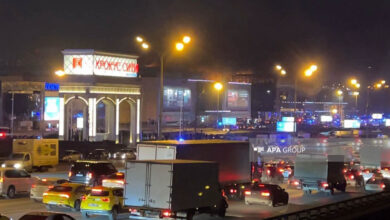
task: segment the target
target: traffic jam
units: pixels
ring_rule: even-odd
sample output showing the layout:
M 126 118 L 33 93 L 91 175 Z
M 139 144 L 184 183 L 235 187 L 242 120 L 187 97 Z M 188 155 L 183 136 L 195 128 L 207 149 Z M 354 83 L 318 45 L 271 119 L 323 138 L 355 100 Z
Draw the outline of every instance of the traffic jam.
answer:
M 28 194 L 33 201 L 44 204 L 47 210 L 56 212 L 65 209 L 69 212 L 79 212 L 84 219 L 94 216 L 106 216 L 110 219 L 117 219 L 119 214 L 125 213 L 131 216 L 139 216 L 161 218 L 182 218 L 191 219 L 200 212 L 224 217 L 231 201 L 239 201 L 248 206 L 266 206 L 270 208 L 289 205 L 289 193 L 293 190 L 303 191 L 304 195 L 319 193 L 330 196 L 338 192 L 342 193 L 352 189 L 367 193 L 384 191 L 390 189 L 390 168 L 382 148 L 378 148 L 378 152 L 361 148 L 359 153 L 360 157 L 346 163 L 345 155 L 303 154 L 296 155 L 293 161 L 278 159 L 258 163 L 253 161 L 253 156 L 259 156 L 247 142 L 218 140 L 166 141 L 151 141 L 138 144 L 136 149 L 123 149 L 117 152 L 111 153 L 103 149 L 96 149 L 85 156 L 75 150 L 65 151 L 60 163 L 70 164 L 67 178 L 39 178 L 26 171 L 47 172 L 48 168 L 58 166 L 58 140 L 42 140 L 14 139 L 13 152 L 9 158 L 2 163 L 0 170 L 0 193 L 3 197 L 11 199 Z M 222 157 L 217 154 L 221 149 L 231 152 Z M 119 171 L 115 164 L 126 164 Z M 48 158 L 45 163 L 41 162 L 42 157 Z M 41 154 L 42 150 L 48 153 L 45 155 Z M 57 161 L 51 158 L 57 156 Z M 204 155 L 205 150 L 210 153 Z

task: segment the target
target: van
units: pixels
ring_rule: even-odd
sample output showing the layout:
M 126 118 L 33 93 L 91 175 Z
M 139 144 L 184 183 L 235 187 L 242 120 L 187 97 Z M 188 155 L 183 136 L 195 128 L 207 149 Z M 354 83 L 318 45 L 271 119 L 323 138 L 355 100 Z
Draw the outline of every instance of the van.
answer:
M 30 175 L 30 174 L 25 171 L 26 170 L 11 168 L 0 168 L 0 194 L 1 196 L 5 196 L 8 198 L 13 198 L 18 194 L 29 194 L 31 186 L 33 182 L 33 180 Z

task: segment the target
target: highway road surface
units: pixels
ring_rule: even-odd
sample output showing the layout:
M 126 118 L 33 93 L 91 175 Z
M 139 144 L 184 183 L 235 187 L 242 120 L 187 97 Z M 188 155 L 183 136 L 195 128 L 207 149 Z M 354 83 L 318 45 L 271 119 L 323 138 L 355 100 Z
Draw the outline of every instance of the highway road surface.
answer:
M 293 189 L 285 189 L 289 193 L 290 199 L 289 204 L 286 206 L 272 207 L 260 205 L 245 205 L 243 201 L 229 201 L 229 207 L 227 211 L 227 215 L 224 219 L 260 219 L 286 213 L 300 210 L 316 206 L 330 203 L 364 195 L 364 193 L 360 192 L 353 187 L 348 187 L 347 193 L 336 192 L 333 196 L 322 193 L 317 193 L 310 195 L 304 195 L 301 190 Z M 37 211 L 46 211 L 45 206 L 41 203 L 35 202 L 26 197 L 20 197 L 15 199 L 0 199 L 0 213 L 13 218 L 14 219 L 18 219 L 25 213 Z M 67 171 L 51 171 L 53 172 L 39 173 L 34 173 L 33 175 L 41 178 L 46 177 L 56 177 L 67 178 Z M 223 219 L 215 216 L 211 216 L 204 214 L 198 215 L 193 219 L 206 220 L 212 220 Z M 65 212 L 77 219 L 81 219 L 81 214 L 77 212 L 73 212 L 65 209 L 58 209 L 59 212 Z M 130 216 L 127 214 L 121 214 L 118 219 L 147 219 L 135 216 Z M 106 217 L 94 217 L 93 219 L 99 220 L 102 219 L 109 219 Z M 285 185 L 281 185 L 281 187 L 285 187 Z

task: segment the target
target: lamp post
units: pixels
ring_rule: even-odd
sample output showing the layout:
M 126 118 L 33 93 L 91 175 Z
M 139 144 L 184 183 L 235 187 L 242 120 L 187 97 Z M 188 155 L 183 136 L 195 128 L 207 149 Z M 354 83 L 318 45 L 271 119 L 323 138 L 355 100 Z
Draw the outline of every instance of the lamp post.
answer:
M 162 132 L 162 116 L 163 102 L 164 82 L 164 67 L 165 57 L 168 53 L 168 50 L 164 51 L 156 51 L 158 54 L 160 58 L 160 77 L 159 98 L 159 105 L 158 124 L 157 131 L 158 135 L 158 139 L 160 139 Z M 181 42 L 177 42 L 175 45 L 175 49 L 178 51 L 182 51 L 184 48 L 184 44 L 186 44 L 190 43 L 191 39 L 192 38 L 188 36 L 184 36 Z M 137 43 L 141 45 L 142 49 L 147 50 L 151 47 L 149 45 L 142 37 L 138 36 L 135 39 Z
M 343 121 L 343 112 L 341 106 L 341 99 L 343 96 L 343 91 L 341 90 L 337 90 L 337 93 L 336 91 L 338 98 L 338 102 L 339 100 L 338 105 L 338 111 L 340 115 L 340 121 Z
M 308 78 L 312 76 L 314 72 L 316 72 L 318 68 L 317 65 L 312 65 L 307 69 L 305 70 L 304 75 L 304 76 Z M 296 112 L 297 96 L 298 81 L 298 77 L 295 77 L 294 90 L 294 113 L 296 116 Z
M 220 103 L 219 99 L 220 101 L 219 95 L 220 97 L 220 91 L 221 91 L 223 87 L 222 83 L 218 82 L 216 82 L 215 84 L 214 82 L 214 87 L 216 91 L 217 89 L 217 127 L 219 122 L 220 117 L 220 113 L 219 109 Z

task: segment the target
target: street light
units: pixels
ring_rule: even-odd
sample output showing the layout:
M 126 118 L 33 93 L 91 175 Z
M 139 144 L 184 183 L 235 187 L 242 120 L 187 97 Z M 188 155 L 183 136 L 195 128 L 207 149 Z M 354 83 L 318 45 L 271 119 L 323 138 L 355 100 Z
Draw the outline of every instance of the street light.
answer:
M 360 88 L 361 85 L 358 83 L 356 83 L 355 86 L 356 88 Z
M 183 42 L 186 44 L 190 43 L 191 39 L 189 36 L 184 36 L 183 38 Z
M 313 72 L 317 70 L 318 69 L 317 65 L 311 65 L 310 68 L 311 71 Z
M 282 76 L 286 75 L 287 72 L 285 70 L 282 70 L 280 71 L 281 75 L 284 75 Z
M 351 83 L 352 85 L 356 85 L 357 84 L 357 80 L 355 79 L 351 79 Z
M 66 73 L 62 70 L 59 70 L 55 71 L 55 74 L 60 77 L 64 76 L 65 74 Z
M 160 81 L 159 102 L 159 106 L 158 125 L 158 129 L 157 127 L 158 133 L 158 140 L 161 136 L 162 130 L 162 116 L 163 102 L 164 82 L 164 61 L 165 57 L 170 50 L 165 50 L 161 51 L 156 51 L 158 54 L 160 58 Z M 181 51 L 184 49 L 184 43 L 186 44 L 190 43 L 191 39 L 189 36 L 184 36 L 182 39 L 183 43 L 179 42 L 174 46 L 176 46 L 176 50 Z M 150 45 L 142 37 L 138 36 L 135 38 L 138 44 L 145 50 L 150 48 Z
M 179 42 L 177 43 L 176 44 L 176 50 L 181 51 L 184 49 L 184 44 L 180 42 Z
M 214 89 L 217 90 L 217 126 L 218 128 L 219 118 L 220 120 L 220 115 L 219 106 L 220 106 L 219 102 L 220 102 L 219 100 L 220 92 L 223 88 L 223 87 L 222 83 L 218 82 L 217 82 L 215 83 L 214 84 Z
M 316 70 L 317 72 L 318 66 L 313 64 L 309 68 L 304 71 L 304 76 L 307 77 L 311 77 Z M 298 77 L 295 77 L 294 92 L 294 113 L 296 113 L 297 94 L 298 82 Z
M 282 70 L 282 66 L 281 65 L 277 65 L 274 67 L 278 70 Z
M 338 90 L 337 93 L 338 97 L 339 96 L 343 95 L 343 91 L 342 90 Z
M 381 80 L 381 84 L 385 84 L 387 82 L 385 80 Z

